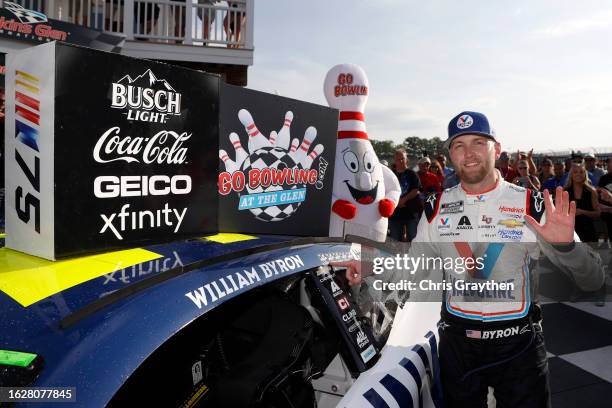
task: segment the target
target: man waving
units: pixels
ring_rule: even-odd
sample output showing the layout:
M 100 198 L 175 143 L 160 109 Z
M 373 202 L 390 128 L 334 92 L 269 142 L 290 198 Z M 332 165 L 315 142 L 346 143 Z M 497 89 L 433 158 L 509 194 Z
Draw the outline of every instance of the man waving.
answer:
M 557 188 L 554 204 L 548 191 L 540 193 L 505 182 L 494 166 L 501 153 L 501 147 L 484 114 L 466 111 L 455 116 L 448 125 L 448 139 L 444 142 L 461 183 L 427 199 L 410 255 L 460 260 L 482 260 L 466 268 L 439 267 L 418 272 L 421 277 L 442 277 L 453 288 L 444 292 L 442 302 L 439 355 L 445 407 L 486 407 L 488 387 L 493 387 L 498 407 L 549 407 L 550 401 L 546 353 L 541 325 L 541 313 L 535 298 L 537 278 L 534 273 L 535 260 L 545 255 L 583 290 L 597 290 L 603 285 L 604 277 L 600 258 L 586 246 L 577 244 L 579 238 L 574 234 L 575 203 L 569 201 L 568 193 Z M 462 290 L 456 283 L 460 281 L 479 282 L 491 281 L 507 283 L 508 291 L 484 290 Z M 360 264 L 353 262 L 337 264 L 348 267 L 347 276 L 351 284 L 359 284 L 362 278 Z M 396 270 L 386 278 L 393 281 L 411 277 L 404 271 Z

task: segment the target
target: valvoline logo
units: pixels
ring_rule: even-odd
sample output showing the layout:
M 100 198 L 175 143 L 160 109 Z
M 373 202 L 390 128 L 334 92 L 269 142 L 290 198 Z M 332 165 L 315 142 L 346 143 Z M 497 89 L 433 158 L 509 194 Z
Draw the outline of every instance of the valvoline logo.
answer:
M 451 228 L 451 226 L 450 217 L 441 217 L 440 219 L 439 217 L 439 222 L 438 227 L 437 225 L 438 230 L 447 230 Z
M 471 127 L 473 124 L 473 118 L 469 115 L 466 114 L 459 117 L 456 124 L 459 129 L 465 129 Z

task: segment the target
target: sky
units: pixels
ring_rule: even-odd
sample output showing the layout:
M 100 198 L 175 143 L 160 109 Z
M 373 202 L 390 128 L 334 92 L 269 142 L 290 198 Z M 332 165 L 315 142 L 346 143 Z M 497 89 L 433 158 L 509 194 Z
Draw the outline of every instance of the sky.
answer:
M 341 63 L 355 63 L 364 69 L 369 79 L 370 95 L 364 112 L 370 139 L 389 140 L 399 143 L 409 136 L 446 138 L 448 121 L 462 110 L 485 112 L 505 151 L 532 148 L 539 152 L 608 147 L 612 152 L 612 2 L 583 0 L 526 1 L 454 0 L 413 1 L 409 0 L 255 0 L 254 64 L 249 69 L 248 88 L 259 90 L 327 106 L 322 88 L 325 75 L 332 66 Z

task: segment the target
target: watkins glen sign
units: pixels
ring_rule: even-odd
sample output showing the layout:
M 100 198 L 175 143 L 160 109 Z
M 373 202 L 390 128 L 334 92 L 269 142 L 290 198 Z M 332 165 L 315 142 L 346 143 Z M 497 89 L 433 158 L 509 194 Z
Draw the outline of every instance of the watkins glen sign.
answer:
M 73 44 L 85 46 L 106 51 L 119 52 L 124 42 L 124 37 L 120 35 L 107 33 L 97 30 L 59 20 L 52 19 L 43 13 L 28 9 L 16 2 L 4 1 L 0 10 L 0 38 L 10 40 L 35 44 L 56 41 L 61 41 Z M 37 3 L 41 5 L 42 1 Z

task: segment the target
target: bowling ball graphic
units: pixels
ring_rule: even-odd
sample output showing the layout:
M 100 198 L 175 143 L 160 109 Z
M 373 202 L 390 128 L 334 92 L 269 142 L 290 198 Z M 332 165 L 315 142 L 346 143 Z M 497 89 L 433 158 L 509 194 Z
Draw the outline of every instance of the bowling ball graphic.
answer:
M 241 169 L 247 176 L 252 168 L 262 170 L 266 168 L 282 170 L 287 167 L 290 170 L 303 168 L 300 163 L 296 163 L 286 150 L 276 147 L 262 147 L 251 154 L 244 160 Z M 269 222 L 281 221 L 291 216 L 300 206 L 302 202 L 296 202 L 249 209 L 250 212 L 258 219 L 262 221 Z M 270 192 L 283 190 L 288 191 L 306 187 L 305 184 L 296 184 L 290 186 L 284 186 L 272 185 L 265 187 L 259 186 L 252 189 L 247 182 L 246 189 L 249 194 L 253 194 Z

